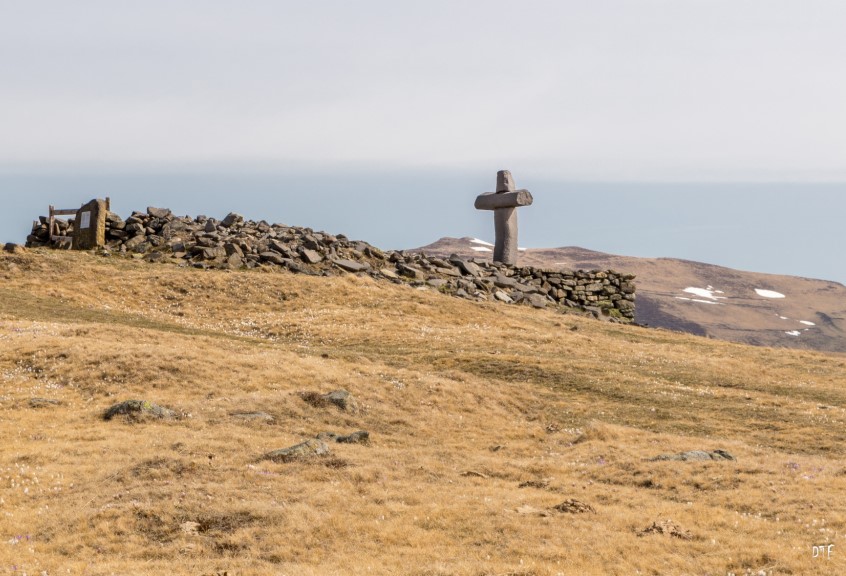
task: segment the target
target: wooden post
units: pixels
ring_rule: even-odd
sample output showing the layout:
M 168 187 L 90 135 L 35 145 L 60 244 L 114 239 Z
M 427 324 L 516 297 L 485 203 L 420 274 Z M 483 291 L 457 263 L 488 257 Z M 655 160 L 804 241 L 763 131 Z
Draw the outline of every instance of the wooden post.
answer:
M 54 213 L 55 209 L 53 205 L 50 205 L 49 208 L 48 237 L 48 243 L 52 246 L 53 240 L 55 219 L 55 215 Z

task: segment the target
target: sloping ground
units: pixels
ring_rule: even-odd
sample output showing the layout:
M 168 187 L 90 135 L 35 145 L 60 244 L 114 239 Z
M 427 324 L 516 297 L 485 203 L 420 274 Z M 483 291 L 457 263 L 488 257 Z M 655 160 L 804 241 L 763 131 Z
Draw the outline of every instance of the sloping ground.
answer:
M 846 287 L 836 282 L 742 271 L 697 262 L 666 258 L 649 259 L 612 255 L 574 247 L 547 249 L 529 249 L 521 252 L 519 264 L 552 269 L 611 269 L 636 275 L 637 295 L 636 319 L 639 323 L 737 342 L 756 345 L 837 352 L 846 352 Z M 455 253 L 461 256 L 489 260 L 491 256 L 483 244 L 470 238 L 445 238 L 419 249 L 427 254 L 443 256 Z
M 846 571 L 846 469 L 845 464 L 846 356 L 750 347 L 651 329 L 614 325 L 544 310 L 472 302 L 352 275 L 324 279 L 279 272 L 201 270 L 74 253 L 32 252 L 0 256 L 0 432 L 5 440 L 0 459 L 0 571 L 31 574 L 524 574 L 782 574 L 832 574 Z M 330 444 L 330 455 L 285 463 L 260 460 L 261 455 L 330 432 L 346 434 L 368 430 L 371 444 Z M 101 418 L 106 408 L 127 399 L 148 400 L 177 411 L 175 420 Z M 695 450 L 724 450 L 737 460 L 679 461 L 650 459 Z M 314 401 L 318 394 L 348 389 L 359 408 L 346 410 Z M 263 412 L 273 419 L 244 417 L 250 412 Z

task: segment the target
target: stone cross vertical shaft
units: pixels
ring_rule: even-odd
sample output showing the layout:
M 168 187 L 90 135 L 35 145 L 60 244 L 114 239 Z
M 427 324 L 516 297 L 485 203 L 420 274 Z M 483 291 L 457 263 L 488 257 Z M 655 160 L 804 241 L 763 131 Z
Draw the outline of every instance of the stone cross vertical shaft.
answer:
M 502 170 L 497 173 L 497 181 L 496 192 L 490 192 L 479 195 L 475 202 L 475 208 L 481 210 L 493 210 L 495 225 L 495 246 L 493 260 L 509 265 L 516 265 L 518 253 L 518 228 L 516 207 L 532 205 L 533 199 L 531 193 L 524 189 L 516 190 L 513 178 L 510 171 Z

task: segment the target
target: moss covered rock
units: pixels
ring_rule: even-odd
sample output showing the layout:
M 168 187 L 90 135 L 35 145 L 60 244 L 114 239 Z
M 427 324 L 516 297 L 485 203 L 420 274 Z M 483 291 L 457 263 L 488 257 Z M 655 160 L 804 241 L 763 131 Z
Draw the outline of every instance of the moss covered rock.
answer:
M 160 419 L 170 419 L 176 417 L 176 412 L 170 409 L 166 408 L 145 400 L 127 400 L 116 404 L 107 409 L 103 415 L 104 420 L 110 420 L 117 416 L 126 416 L 137 419 L 146 417 Z

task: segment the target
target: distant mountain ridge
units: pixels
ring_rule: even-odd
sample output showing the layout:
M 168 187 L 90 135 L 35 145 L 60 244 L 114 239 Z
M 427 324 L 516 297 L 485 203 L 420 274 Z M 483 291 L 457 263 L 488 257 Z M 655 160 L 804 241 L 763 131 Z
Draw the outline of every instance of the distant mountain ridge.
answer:
M 762 346 L 782 347 L 846 353 L 846 286 L 833 281 L 733 270 L 722 266 L 672 258 L 640 258 L 607 254 L 579 247 L 521 250 L 518 264 L 551 269 L 609 269 L 636 275 L 637 296 L 636 320 L 643 324 L 726 340 Z M 462 238 L 444 238 L 415 250 L 438 256 L 458 255 L 486 260 L 491 259 L 490 243 L 466 237 Z

